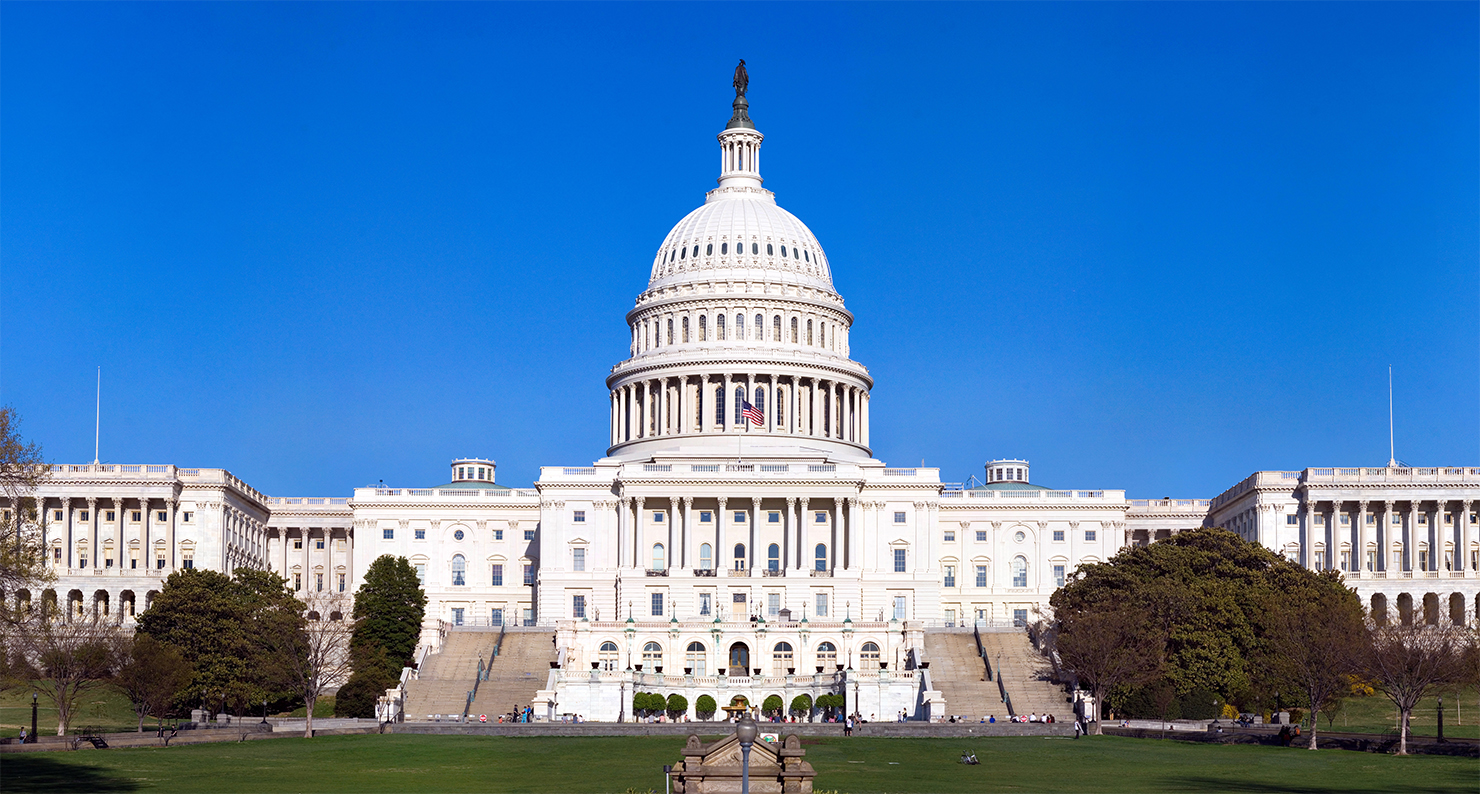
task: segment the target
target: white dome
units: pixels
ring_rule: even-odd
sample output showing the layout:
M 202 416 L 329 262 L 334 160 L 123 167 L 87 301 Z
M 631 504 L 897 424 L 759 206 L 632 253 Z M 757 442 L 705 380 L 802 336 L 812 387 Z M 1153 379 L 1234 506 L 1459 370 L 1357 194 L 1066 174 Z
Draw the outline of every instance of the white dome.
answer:
M 833 292 L 827 259 L 814 235 L 798 218 L 776 205 L 767 190 L 763 196 L 724 196 L 722 188 L 711 193 L 707 203 L 688 214 L 667 234 L 653 266 L 649 289 L 691 282 L 765 280 L 808 286 Z

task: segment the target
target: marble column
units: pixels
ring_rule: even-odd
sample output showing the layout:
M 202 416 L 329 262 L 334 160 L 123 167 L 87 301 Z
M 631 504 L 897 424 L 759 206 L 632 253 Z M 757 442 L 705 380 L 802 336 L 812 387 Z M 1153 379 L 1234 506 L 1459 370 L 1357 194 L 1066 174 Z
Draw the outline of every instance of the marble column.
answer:
M 166 553 L 167 567 L 171 570 L 178 568 L 178 553 L 176 547 L 176 521 L 178 502 L 177 498 L 171 497 L 165 500 L 167 511 L 167 521 L 165 529 L 166 535 Z
M 748 518 L 749 549 L 748 547 L 749 567 L 754 570 L 757 556 L 756 547 L 759 542 L 759 515 L 762 501 L 760 497 L 752 497 L 752 509 Z
M 633 526 L 634 548 L 634 564 L 641 569 L 646 569 L 652 560 L 645 558 L 646 551 L 645 524 L 643 516 L 645 497 L 639 496 L 633 499 L 635 516 Z
M 728 572 L 733 569 L 733 552 L 727 547 L 725 528 L 725 515 L 727 499 L 720 496 L 717 500 L 718 508 L 715 518 L 715 555 L 717 575 L 721 577 L 728 576 Z
M 112 496 L 111 501 L 116 521 L 113 529 L 114 541 L 113 557 L 119 575 L 123 574 L 126 551 L 124 536 L 125 518 L 124 514 L 123 499 Z
M 810 562 L 812 557 L 808 542 L 809 510 L 809 499 L 804 497 L 797 500 L 799 509 L 796 527 L 797 561 L 797 568 L 811 570 L 813 566 Z
M 683 551 L 683 568 L 689 568 L 697 567 L 694 549 L 692 518 L 692 509 L 693 497 L 685 496 L 682 500 L 683 504 L 682 523 L 682 539 L 681 544 Z
M 49 546 L 47 534 L 46 497 L 39 495 L 34 497 L 38 531 L 40 536 L 44 558 L 44 566 L 50 567 L 55 565 Z
M 70 507 L 71 497 L 61 497 L 63 520 L 64 524 L 62 537 L 65 545 L 63 560 L 66 564 L 66 568 L 70 569 L 74 567 L 74 556 L 73 517 Z
M 303 527 L 301 531 L 303 536 L 303 553 L 302 564 L 303 568 L 302 587 L 305 596 L 311 592 L 313 575 L 312 566 L 312 532 L 310 527 Z
M 782 517 L 783 526 L 782 565 L 784 570 L 800 570 L 799 555 L 795 539 L 796 527 L 795 512 L 797 500 L 793 497 L 787 497 L 785 501 L 786 507 Z
M 630 537 L 630 498 L 624 496 L 618 499 L 617 528 L 617 568 L 627 567 L 627 559 L 633 546 Z
M 675 522 L 679 520 L 679 512 L 680 498 L 674 495 L 670 500 L 670 511 L 667 517 L 667 536 L 665 562 L 668 568 L 683 567 L 684 563 L 680 548 L 682 541 L 682 525 L 679 525 L 679 529 L 675 531 Z M 675 534 L 679 535 L 675 543 Z
M 1354 536 L 1354 547 L 1352 566 L 1352 571 L 1361 576 L 1367 576 L 1365 561 L 1367 550 L 1369 530 L 1367 520 L 1369 515 L 1368 510 L 1368 502 L 1360 500 L 1357 502 L 1358 512 L 1356 519 L 1358 523 Z
M 1378 541 L 1379 561 L 1379 570 L 1383 571 L 1385 576 L 1393 569 L 1392 561 L 1393 535 L 1393 518 L 1395 514 L 1395 501 L 1384 501 L 1382 516 L 1380 520 Z
M 88 523 L 86 531 L 89 554 L 91 558 L 92 566 L 95 571 L 102 568 L 103 564 L 101 557 L 101 546 L 99 534 L 100 521 L 97 512 L 97 505 L 99 500 L 95 497 L 87 497 L 88 511 Z
M 844 546 L 846 540 L 844 527 L 846 498 L 840 497 L 834 497 L 830 528 L 830 569 L 835 572 L 840 569 L 845 568 L 846 564 L 843 558 Z

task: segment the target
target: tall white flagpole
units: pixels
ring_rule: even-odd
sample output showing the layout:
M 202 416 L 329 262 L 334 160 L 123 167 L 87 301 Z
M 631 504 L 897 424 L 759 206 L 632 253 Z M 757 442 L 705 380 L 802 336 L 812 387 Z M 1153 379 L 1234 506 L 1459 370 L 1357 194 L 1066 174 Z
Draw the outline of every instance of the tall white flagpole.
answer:
M 1393 427 L 1393 399 L 1392 368 L 1390 364 L 1389 369 L 1389 424 L 1390 446 L 1390 459 L 1387 467 L 1392 468 L 1398 466 L 1395 456 L 1395 451 Z
M 97 372 L 97 387 L 95 409 L 95 453 L 94 466 L 99 463 L 100 414 L 101 373 L 101 367 L 99 366 Z

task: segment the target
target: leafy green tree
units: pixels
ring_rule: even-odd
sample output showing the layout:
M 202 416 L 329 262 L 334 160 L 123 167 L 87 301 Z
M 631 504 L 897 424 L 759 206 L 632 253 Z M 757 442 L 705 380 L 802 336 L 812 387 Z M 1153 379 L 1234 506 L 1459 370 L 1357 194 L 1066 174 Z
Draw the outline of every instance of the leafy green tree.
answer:
M 810 714 L 813 705 L 810 696 L 806 694 L 800 694 L 793 699 L 790 705 L 790 711 L 795 715 L 805 715 Z
M 707 720 L 713 717 L 718 709 L 717 703 L 712 696 L 705 694 L 697 697 L 695 706 L 696 712 L 700 719 Z
M 780 696 L 772 694 L 766 697 L 763 702 L 762 707 L 762 712 L 768 714 L 779 714 L 783 708 L 784 704 Z
M 669 695 L 666 701 L 666 710 L 670 718 L 676 719 L 686 714 L 688 710 L 688 700 L 682 695 L 675 693 Z
M 57 736 L 65 735 L 77 706 L 86 696 L 100 688 L 116 669 L 117 657 L 118 627 L 97 617 L 68 621 L 54 620 L 40 614 L 26 620 L 16 638 L 23 644 L 22 656 L 27 680 L 42 696 L 50 700 L 58 709 Z
M 145 718 L 151 714 L 161 721 L 168 711 L 176 695 L 190 681 L 193 670 L 178 648 L 158 641 L 151 635 L 137 632 L 131 641 L 127 641 L 123 662 L 114 682 L 128 698 L 138 718 L 138 732 L 142 732 Z
M 0 496 L 10 508 L 0 513 L 0 593 L 14 594 L 19 590 L 54 580 L 55 576 L 45 565 L 45 552 L 37 519 L 39 503 L 32 493 L 50 470 L 37 443 L 26 441 L 19 433 L 20 417 L 12 406 L 0 406 Z M 0 620 L 21 621 L 26 616 L 13 613 L 0 604 Z
M 399 681 L 402 668 L 413 665 L 427 600 L 414 569 L 406 558 L 384 554 L 371 563 L 355 596 L 353 633 L 350 639 L 350 658 L 353 671 L 335 697 L 335 716 L 373 718 L 376 703 L 385 690 L 395 687 Z

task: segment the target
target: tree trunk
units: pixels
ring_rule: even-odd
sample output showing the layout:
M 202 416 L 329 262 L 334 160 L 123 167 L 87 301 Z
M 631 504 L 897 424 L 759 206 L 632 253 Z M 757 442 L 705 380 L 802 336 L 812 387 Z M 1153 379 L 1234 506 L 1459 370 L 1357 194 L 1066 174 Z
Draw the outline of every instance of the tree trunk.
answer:
M 1400 709 L 1400 739 L 1398 755 L 1407 755 L 1407 742 L 1409 731 L 1410 709 Z
M 1103 735 L 1102 728 L 1102 720 L 1103 706 L 1101 698 L 1101 690 L 1097 688 L 1092 688 L 1092 696 L 1094 700 L 1092 717 L 1094 722 L 1094 735 Z
M 138 725 L 137 732 L 142 734 L 143 730 L 143 725 L 146 715 L 144 711 L 137 712 L 138 716 Z
M 316 702 L 316 697 L 306 698 L 306 718 L 304 738 L 313 738 L 313 726 L 314 710 Z
M 1317 723 L 1319 714 L 1316 708 L 1316 701 L 1312 699 L 1312 707 L 1309 713 L 1311 714 L 1311 721 L 1308 750 L 1317 750 Z

